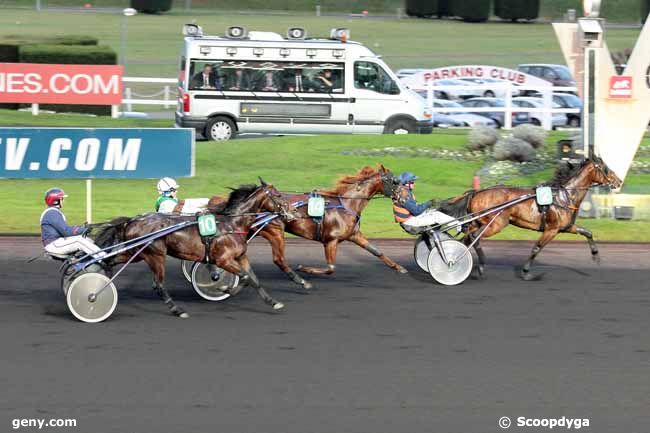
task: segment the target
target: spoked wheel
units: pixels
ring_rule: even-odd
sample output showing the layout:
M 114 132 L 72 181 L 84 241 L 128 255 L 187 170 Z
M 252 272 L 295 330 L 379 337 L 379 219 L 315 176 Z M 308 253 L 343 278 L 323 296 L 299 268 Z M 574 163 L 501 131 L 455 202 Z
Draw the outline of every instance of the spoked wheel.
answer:
M 87 272 L 73 279 L 70 284 L 66 295 L 68 307 L 74 316 L 81 321 L 89 323 L 95 323 L 100 322 L 108 318 L 116 308 L 118 297 L 117 291 L 115 286 L 108 277 L 100 273 L 92 272 Z
M 414 258 L 418 266 L 424 271 L 428 273 L 428 259 L 430 251 L 429 247 L 424 237 L 428 236 L 425 232 L 417 238 L 414 248 Z M 439 233 L 440 239 L 443 240 L 450 239 L 454 239 L 446 233 Z M 430 239 L 430 244 L 434 247 L 434 243 L 433 239 Z
M 239 276 L 235 275 L 213 265 L 199 262 L 195 262 L 192 267 L 191 278 L 191 282 L 194 289 L 202 298 L 211 301 L 222 301 L 232 296 L 228 291 L 236 287 L 239 282 Z
M 446 239 L 441 242 L 442 249 L 447 260 L 446 264 L 441 254 L 436 247 L 430 252 L 427 260 L 428 270 L 430 274 L 438 283 L 449 286 L 459 284 L 465 281 L 471 273 L 473 266 L 473 258 L 468 248 L 461 242 L 454 239 Z
M 192 281 L 191 272 L 192 274 L 192 268 L 195 262 L 191 261 L 182 260 L 181 262 L 181 266 L 182 272 L 184 276 L 189 283 L 193 282 Z

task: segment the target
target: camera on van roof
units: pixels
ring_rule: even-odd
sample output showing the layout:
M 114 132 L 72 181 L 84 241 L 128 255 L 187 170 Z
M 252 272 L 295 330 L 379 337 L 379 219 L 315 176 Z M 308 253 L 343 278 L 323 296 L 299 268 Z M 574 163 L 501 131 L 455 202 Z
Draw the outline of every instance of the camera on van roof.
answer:
M 287 32 L 287 39 L 297 39 L 301 40 L 306 38 L 306 31 L 304 28 L 296 27 L 292 27 L 294 28 L 289 28 Z
M 247 29 L 241 26 L 231 26 L 226 29 L 226 36 L 227 38 L 236 39 L 243 39 L 247 37 L 248 34 Z
M 331 30 L 330 35 L 330 39 L 339 40 L 343 42 L 345 42 L 349 39 L 350 35 L 350 30 L 347 28 L 335 28 Z
M 203 36 L 203 32 L 201 27 L 195 24 L 185 24 L 182 31 L 184 36 L 196 37 Z

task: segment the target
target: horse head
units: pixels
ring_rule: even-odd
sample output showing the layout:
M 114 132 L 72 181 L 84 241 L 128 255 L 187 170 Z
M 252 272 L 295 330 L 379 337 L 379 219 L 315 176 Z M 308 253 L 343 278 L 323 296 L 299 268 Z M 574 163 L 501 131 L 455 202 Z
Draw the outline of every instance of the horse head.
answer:
M 394 195 L 396 189 L 400 184 L 398 179 L 394 176 L 392 172 L 381 164 L 378 172 L 380 177 L 381 183 L 381 191 L 383 195 L 390 198 Z
M 257 189 L 256 193 L 262 197 L 262 200 L 259 205 L 261 210 L 265 210 L 269 212 L 279 213 L 285 221 L 293 221 L 297 216 L 291 212 L 291 206 L 287 200 L 283 196 L 272 184 L 266 182 L 260 177 L 261 186 Z
M 590 167 L 590 179 L 592 183 L 600 185 L 608 185 L 616 189 L 620 187 L 623 183 L 623 182 L 599 157 L 593 157 L 587 161 L 586 166 Z

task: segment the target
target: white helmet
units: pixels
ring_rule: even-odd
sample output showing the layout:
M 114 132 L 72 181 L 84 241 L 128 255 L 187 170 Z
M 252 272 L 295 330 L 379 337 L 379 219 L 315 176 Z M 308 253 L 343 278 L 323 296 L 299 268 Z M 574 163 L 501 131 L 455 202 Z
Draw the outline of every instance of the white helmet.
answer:
M 168 177 L 164 177 L 158 181 L 157 185 L 157 189 L 160 194 L 169 194 L 174 191 L 179 189 L 179 186 L 176 181 L 172 178 Z

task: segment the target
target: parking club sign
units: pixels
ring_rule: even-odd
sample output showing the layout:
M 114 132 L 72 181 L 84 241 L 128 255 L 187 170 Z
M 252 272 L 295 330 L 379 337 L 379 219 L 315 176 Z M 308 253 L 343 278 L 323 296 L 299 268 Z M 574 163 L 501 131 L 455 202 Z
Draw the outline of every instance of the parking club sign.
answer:
M 615 99 L 631 99 L 633 95 L 633 81 L 631 76 L 612 76 L 610 79 L 609 93 L 609 97 Z

